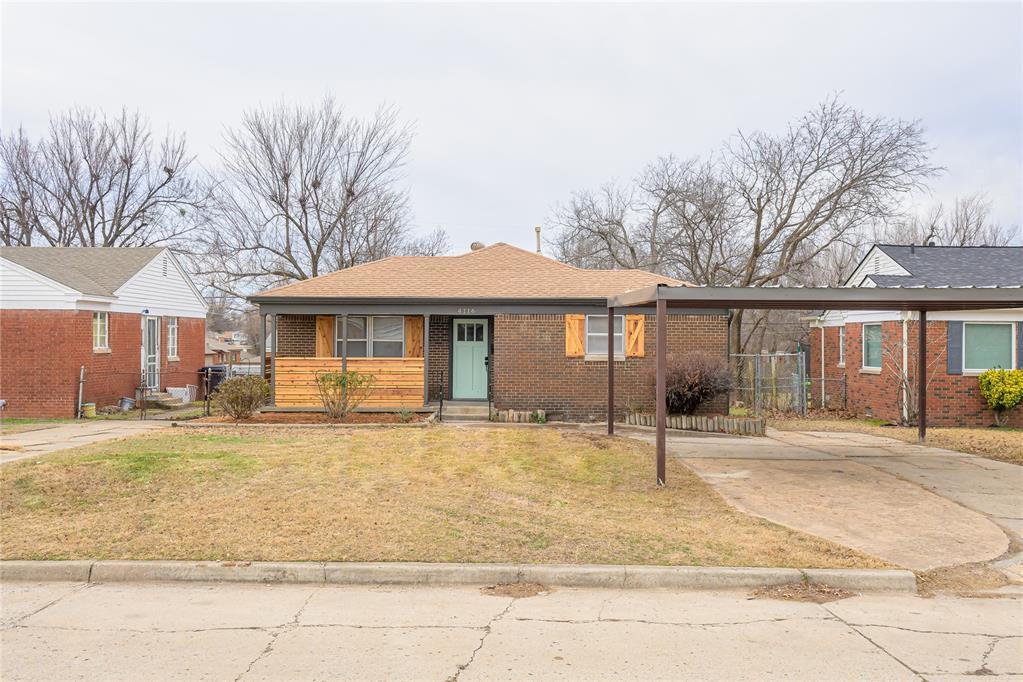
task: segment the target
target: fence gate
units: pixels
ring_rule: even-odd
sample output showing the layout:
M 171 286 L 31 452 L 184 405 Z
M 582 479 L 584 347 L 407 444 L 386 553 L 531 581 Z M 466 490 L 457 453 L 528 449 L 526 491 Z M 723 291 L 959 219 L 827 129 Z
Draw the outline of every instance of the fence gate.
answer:
M 733 402 L 761 415 L 764 411 L 791 412 L 805 415 L 807 410 L 807 381 L 805 353 L 788 353 L 735 354 L 731 356 L 734 369 L 733 384 Z

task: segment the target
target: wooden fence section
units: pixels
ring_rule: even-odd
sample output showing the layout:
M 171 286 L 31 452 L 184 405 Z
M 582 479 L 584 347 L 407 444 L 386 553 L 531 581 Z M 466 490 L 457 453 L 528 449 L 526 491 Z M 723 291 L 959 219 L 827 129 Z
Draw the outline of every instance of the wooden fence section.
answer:
M 421 407 L 424 402 L 424 358 L 348 358 L 347 370 L 373 374 L 375 380 L 369 396 L 360 406 L 378 408 Z M 276 357 L 275 401 L 276 407 L 323 407 L 315 382 L 316 372 L 341 371 L 341 358 L 287 357 Z

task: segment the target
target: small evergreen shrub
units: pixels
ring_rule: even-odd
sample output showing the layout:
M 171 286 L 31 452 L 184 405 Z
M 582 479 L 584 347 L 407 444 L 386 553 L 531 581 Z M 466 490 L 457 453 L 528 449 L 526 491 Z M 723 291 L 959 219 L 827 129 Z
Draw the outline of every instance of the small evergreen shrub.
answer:
M 409 423 L 413 420 L 414 414 L 412 410 L 406 407 L 403 407 L 398 410 L 397 415 L 400 423 Z
M 1008 412 L 1023 403 L 1023 369 L 1010 370 L 1002 369 L 994 369 L 983 372 L 979 377 L 979 383 L 980 389 L 990 408 L 994 411 L 996 424 L 1005 425 Z
M 249 375 L 229 378 L 220 383 L 212 398 L 214 405 L 230 417 L 237 421 L 251 417 L 266 401 L 269 396 L 269 385 L 266 380 L 258 376 Z

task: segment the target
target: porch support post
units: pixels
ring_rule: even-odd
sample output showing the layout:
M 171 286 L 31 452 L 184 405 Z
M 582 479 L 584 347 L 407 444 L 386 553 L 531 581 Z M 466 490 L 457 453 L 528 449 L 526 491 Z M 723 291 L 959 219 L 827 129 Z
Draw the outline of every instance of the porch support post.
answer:
M 275 395 L 276 373 L 276 359 L 278 347 L 278 316 L 276 313 L 272 315 L 271 324 L 271 335 L 272 339 L 271 350 L 271 371 L 270 394 L 270 404 L 276 406 Z
M 342 314 L 341 317 L 342 333 L 341 356 L 341 366 L 342 372 L 347 372 L 347 361 L 348 353 L 347 344 L 348 340 L 347 331 L 348 328 L 347 321 L 348 314 Z
M 665 485 L 666 453 L 666 385 L 667 323 L 667 301 L 659 296 L 656 302 L 656 383 L 655 393 L 656 409 L 656 455 L 657 485 L 661 486 Z
M 266 372 L 267 368 L 266 362 L 267 352 L 267 342 L 266 315 L 260 311 L 259 315 L 260 321 L 260 326 L 259 330 L 260 334 L 260 338 L 258 347 L 261 355 L 260 361 L 261 375 L 260 373 L 261 378 L 265 379 L 267 374 Z
M 920 442 L 924 442 L 926 437 L 927 403 L 926 391 L 927 387 L 927 314 L 925 310 L 921 310 L 919 314 L 918 345 L 918 365 L 917 369 L 918 393 L 918 436 Z
M 423 371 L 424 389 L 423 404 L 425 408 L 429 403 L 429 354 L 430 346 L 429 342 L 430 322 L 430 315 L 424 313 L 423 337 L 424 373 Z
M 614 351 L 613 344 L 614 338 L 613 329 L 615 314 L 615 308 L 609 305 L 608 310 L 608 334 L 607 338 L 608 348 L 607 393 L 607 431 L 608 435 L 614 435 L 614 409 L 615 405 L 614 390 Z M 623 345 L 625 331 L 623 327 Z

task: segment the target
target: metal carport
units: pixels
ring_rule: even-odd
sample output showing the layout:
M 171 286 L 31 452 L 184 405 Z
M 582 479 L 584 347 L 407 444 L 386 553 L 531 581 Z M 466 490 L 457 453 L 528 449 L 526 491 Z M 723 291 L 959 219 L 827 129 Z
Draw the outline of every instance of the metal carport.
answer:
M 613 319 L 617 309 L 655 305 L 656 312 L 656 368 L 655 377 L 657 484 L 665 483 L 665 440 L 666 418 L 665 388 L 668 308 L 697 309 L 713 308 L 813 310 L 817 309 L 914 311 L 919 313 L 917 366 L 919 438 L 922 442 L 926 436 L 926 398 L 927 312 L 1023 308 L 1023 285 L 1010 287 L 902 287 L 898 288 L 732 287 L 702 287 L 658 285 L 626 292 L 607 299 L 608 319 Z M 614 374 L 613 341 L 608 339 L 608 375 L 607 380 L 608 434 L 614 434 Z M 609 336 L 613 326 L 608 324 Z

